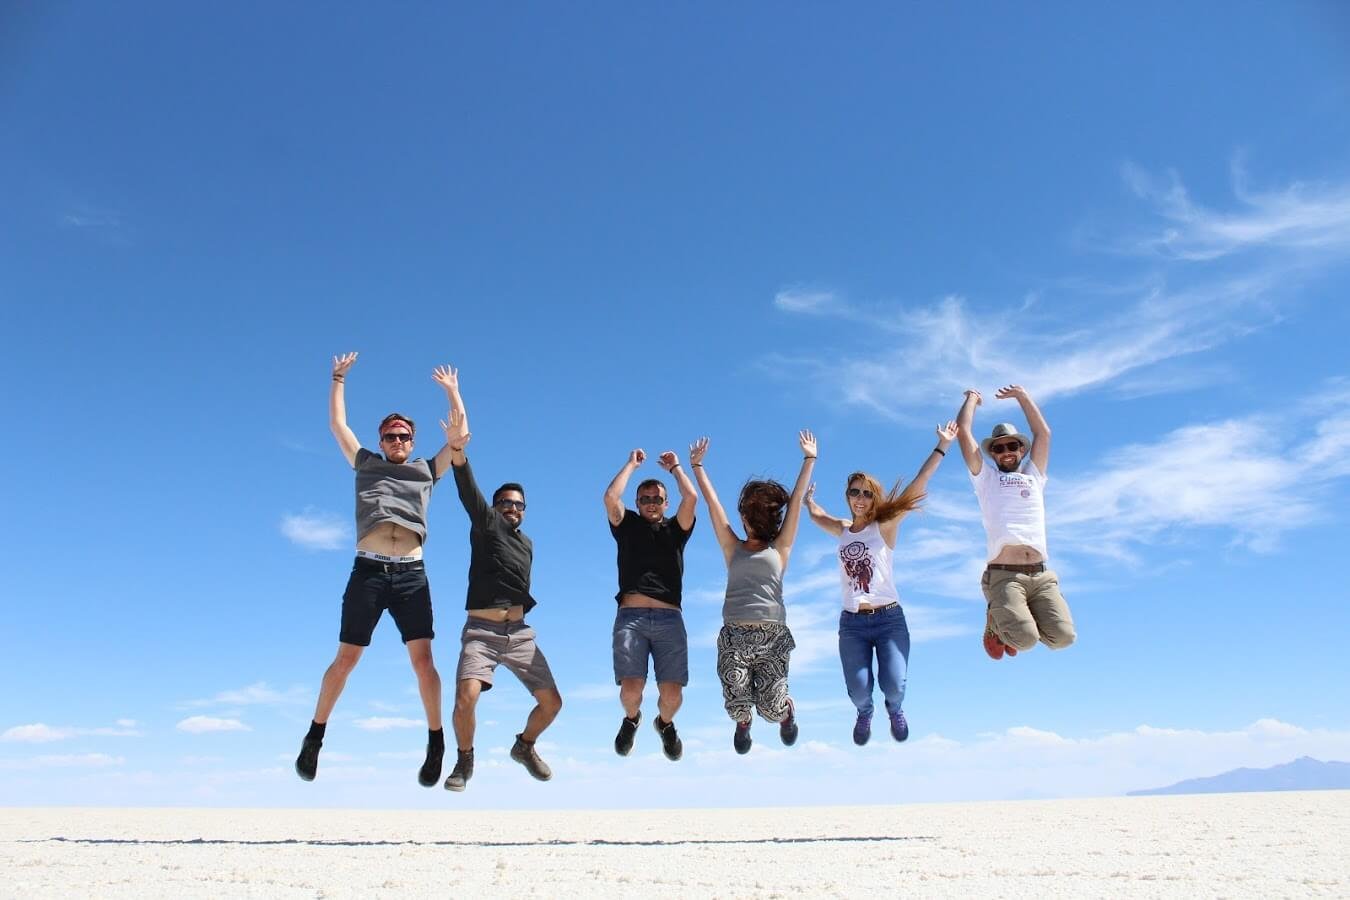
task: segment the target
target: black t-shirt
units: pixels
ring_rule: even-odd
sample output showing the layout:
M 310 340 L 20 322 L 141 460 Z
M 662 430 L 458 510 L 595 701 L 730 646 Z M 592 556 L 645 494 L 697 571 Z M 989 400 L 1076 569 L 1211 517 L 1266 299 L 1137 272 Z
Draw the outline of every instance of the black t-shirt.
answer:
M 616 600 L 629 593 L 638 593 L 679 607 L 681 602 L 683 550 L 693 530 L 683 530 L 675 518 L 664 518 L 658 523 L 651 523 L 629 508 L 618 526 L 611 524 L 611 531 L 617 543 L 617 554 L 619 589 Z

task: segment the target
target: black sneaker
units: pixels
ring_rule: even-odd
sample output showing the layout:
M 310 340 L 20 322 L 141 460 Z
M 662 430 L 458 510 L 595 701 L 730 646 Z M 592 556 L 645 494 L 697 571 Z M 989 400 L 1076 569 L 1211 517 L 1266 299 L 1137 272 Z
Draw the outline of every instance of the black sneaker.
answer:
M 890 731 L 895 741 L 900 742 L 904 742 L 909 737 L 909 726 L 902 710 L 898 709 L 889 713 L 890 725 Z
M 630 753 L 634 744 L 636 730 L 641 719 L 641 711 L 639 710 L 635 717 L 631 719 L 624 717 L 614 741 L 615 752 L 619 755 L 626 756 Z
M 429 742 L 427 746 L 426 757 L 424 762 L 418 773 L 418 783 L 424 787 L 432 787 L 439 781 L 443 765 L 444 743 L 434 745 Z
M 302 742 L 302 746 L 295 763 L 295 769 L 300 778 L 305 781 L 312 781 L 316 778 L 318 756 L 323 742 L 317 739 L 305 738 Z
M 510 753 L 511 758 L 524 766 L 531 776 L 540 781 L 550 780 L 552 776 L 551 770 L 536 752 L 534 742 L 527 742 L 518 734 Z
M 659 715 L 652 723 L 660 735 L 664 754 L 670 761 L 678 761 L 682 756 L 682 743 L 672 722 L 663 723 Z
M 789 698 L 788 702 L 788 716 L 780 722 L 780 739 L 785 746 L 793 746 L 798 738 L 799 731 L 797 723 L 795 719 L 795 706 Z
M 852 735 L 854 743 L 859 746 L 866 745 L 870 739 L 872 717 L 871 713 L 859 713 L 856 720 L 853 730 Z
M 444 789 L 452 791 L 460 792 L 465 790 L 467 781 L 471 779 L 474 769 L 474 750 L 463 751 L 459 750 L 457 754 L 457 761 L 451 773 L 444 782 Z
M 743 755 L 749 752 L 752 745 L 752 740 L 750 732 L 751 722 L 737 722 L 733 738 L 733 745 L 737 753 Z

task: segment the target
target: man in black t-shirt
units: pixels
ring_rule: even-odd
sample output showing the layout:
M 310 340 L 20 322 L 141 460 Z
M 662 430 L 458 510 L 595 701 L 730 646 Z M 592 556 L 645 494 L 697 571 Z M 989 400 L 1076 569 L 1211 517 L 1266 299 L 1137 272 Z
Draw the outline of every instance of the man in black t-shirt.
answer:
M 647 478 L 636 488 L 637 511 L 626 509 L 621 498 L 631 475 L 647 459 L 644 451 L 636 448 L 605 491 L 604 502 L 617 548 L 619 589 L 616 596 L 619 606 L 613 630 L 613 661 L 624 717 L 614 743 L 617 754 L 625 756 L 631 751 L 641 716 L 640 709 L 650 655 L 658 687 L 658 714 L 653 723 L 661 737 L 664 754 L 673 761 L 682 757 L 682 745 L 672 720 L 681 705 L 683 688 L 688 682 L 688 642 L 680 608 L 684 549 L 695 523 L 696 491 L 673 451 L 662 452 L 657 463 L 676 479 L 681 499 L 674 519 L 667 517 L 668 497 L 663 482 Z

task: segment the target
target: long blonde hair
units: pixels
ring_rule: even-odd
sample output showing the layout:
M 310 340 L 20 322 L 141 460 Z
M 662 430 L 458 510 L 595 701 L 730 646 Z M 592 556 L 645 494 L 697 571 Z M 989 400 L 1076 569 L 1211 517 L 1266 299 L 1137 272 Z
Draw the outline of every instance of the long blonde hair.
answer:
M 864 525 L 874 522 L 883 523 L 895 519 L 901 515 L 918 509 L 927 494 L 914 489 L 913 483 L 901 490 L 902 482 L 899 478 L 889 492 L 884 491 L 879 481 L 867 472 L 854 472 L 847 477 L 846 484 L 845 500 L 848 501 L 847 490 L 856 481 L 862 482 L 862 487 L 873 492 L 873 504 L 864 517 Z

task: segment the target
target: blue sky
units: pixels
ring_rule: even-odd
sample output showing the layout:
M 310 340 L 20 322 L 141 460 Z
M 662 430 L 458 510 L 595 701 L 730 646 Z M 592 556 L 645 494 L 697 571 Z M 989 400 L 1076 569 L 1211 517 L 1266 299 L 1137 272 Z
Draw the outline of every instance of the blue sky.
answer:
M 344 9 L 238 4 L 216 9 L 152 4 L 10 7 L 0 28 L 0 384 L 12 469 L 5 495 L 0 804 L 461 807 L 639 806 L 984 799 L 1108 794 L 1298 756 L 1350 759 L 1342 558 L 1350 484 L 1350 375 L 1345 347 L 1350 240 L 1350 14 L 1334 3 L 994 7 L 743 5 Z M 793 478 L 800 427 L 819 436 L 818 497 L 837 513 L 849 470 L 910 478 L 968 385 L 991 392 L 1009 381 L 1027 385 L 1056 431 L 1048 497 L 1051 552 L 1078 624 L 1078 645 L 994 664 L 980 650 L 982 537 L 974 495 L 957 457 L 934 476 L 927 510 L 901 528 L 896 571 L 915 639 L 906 704 L 913 738 L 856 749 L 834 645 L 838 587 L 827 536 L 805 523 L 787 580 L 802 741 L 787 752 L 761 722 L 749 757 L 734 755 L 713 666 L 724 570 L 703 509 L 685 564 L 693 681 L 679 719 L 687 758 L 672 766 L 647 728 L 629 760 L 611 752 L 620 713 L 608 655 L 616 573 L 600 493 L 635 445 L 655 454 L 710 434 L 709 471 L 725 495 L 751 474 Z M 510 680 L 480 706 L 479 774 L 463 796 L 415 786 L 424 727 L 406 655 L 386 619 L 335 711 L 317 782 L 303 785 L 290 768 L 333 648 L 352 541 L 352 478 L 325 421 L 330 357 L 361 351 L 348 385 L 349 419 L 367 447 L 390 409 L 416 417 L 429 456 L 442 403 L 432 366 L 460 367 L 480 478 L 526 484 L 539 608 L 531 615 L 567 703 L 541 748 L 558 774 L 539 786 L 504 757 L 529 704 Z M 434 648 L 443 676 L 452 677 L 468 559 L 466 518 L 445 486 L 433 498 L 426 555 L 441 636 Z M 976 418 L 982 432 L 1017 410 L 990 400 Z

